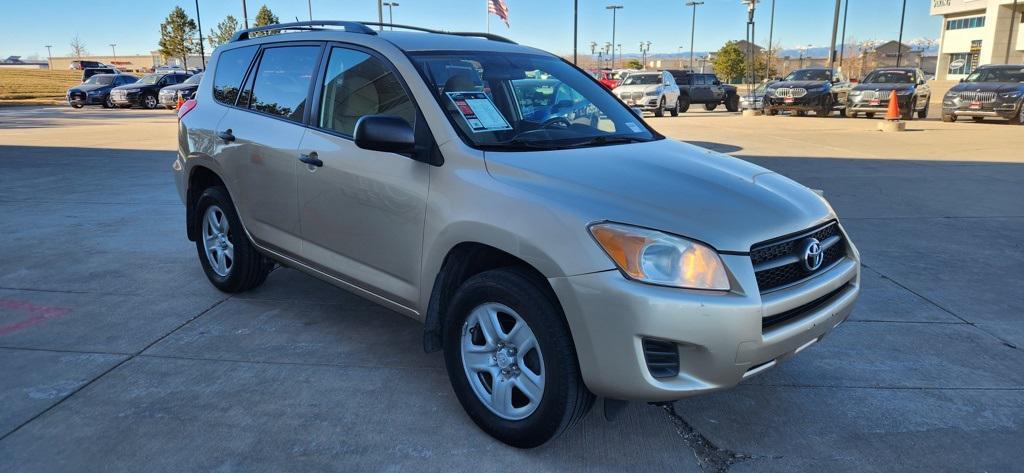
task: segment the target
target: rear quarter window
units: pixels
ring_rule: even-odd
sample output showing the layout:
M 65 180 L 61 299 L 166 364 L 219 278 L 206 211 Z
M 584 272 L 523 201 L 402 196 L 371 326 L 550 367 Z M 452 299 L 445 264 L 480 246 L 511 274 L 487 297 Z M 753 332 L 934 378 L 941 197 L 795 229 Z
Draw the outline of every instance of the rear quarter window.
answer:
M 233 105 L 238 95 L 245 74 L 257 50 L 257 46 L 250 46 L 229 50 L 221 53 L 217 63 L 214 75 L 213 93 L 215 100 L 224 104 Z

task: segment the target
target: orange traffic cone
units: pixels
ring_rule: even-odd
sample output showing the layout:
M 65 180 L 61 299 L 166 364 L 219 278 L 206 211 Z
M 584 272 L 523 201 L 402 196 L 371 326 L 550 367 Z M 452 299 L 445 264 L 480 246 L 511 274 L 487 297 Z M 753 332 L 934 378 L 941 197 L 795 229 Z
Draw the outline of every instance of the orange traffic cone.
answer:
M 179 108 L 183 105 L 184 101 L 181 95 L 178 95 L 175 109 L 181 109 Z
M 891 121 L 900 120 L 901 114 L 899 107 L 898 100 L 898 96 L 896 90 L 893 90 L 890 96 L 888 108 L 885 119 Z

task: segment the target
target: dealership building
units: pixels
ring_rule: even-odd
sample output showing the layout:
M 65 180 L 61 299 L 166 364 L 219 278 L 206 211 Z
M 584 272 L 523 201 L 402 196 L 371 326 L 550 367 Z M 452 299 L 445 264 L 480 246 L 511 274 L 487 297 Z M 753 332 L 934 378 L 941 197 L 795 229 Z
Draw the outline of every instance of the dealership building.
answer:
M 965 77 L 978 66 L 990 64 L 1024 64 L 1024 0 L 931 0 L 931 15 L 943 17 L 936 76 L 938 80 L 955 80 Z

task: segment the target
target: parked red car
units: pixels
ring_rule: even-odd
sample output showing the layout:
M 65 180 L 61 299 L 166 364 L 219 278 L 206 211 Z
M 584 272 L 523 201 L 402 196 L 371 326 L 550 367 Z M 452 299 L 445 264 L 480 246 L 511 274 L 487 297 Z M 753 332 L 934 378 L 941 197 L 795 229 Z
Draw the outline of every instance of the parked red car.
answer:
M 590 72 L 599 82 L 610 90 L 618 86 L 620 81 L 615 79 L 613 71 L 609 70 L 599 70 L 595 71 Z

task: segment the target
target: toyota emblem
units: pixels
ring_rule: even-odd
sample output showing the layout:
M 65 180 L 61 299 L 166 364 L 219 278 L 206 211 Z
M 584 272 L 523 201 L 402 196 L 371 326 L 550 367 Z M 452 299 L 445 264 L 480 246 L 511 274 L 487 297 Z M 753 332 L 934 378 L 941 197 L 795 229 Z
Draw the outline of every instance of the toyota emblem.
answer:
M 813 272 L 821 267 L 824 257 L 820 242 L 814 237 L 804 240 L 803 249 L 802 266 L 809 272 Z

